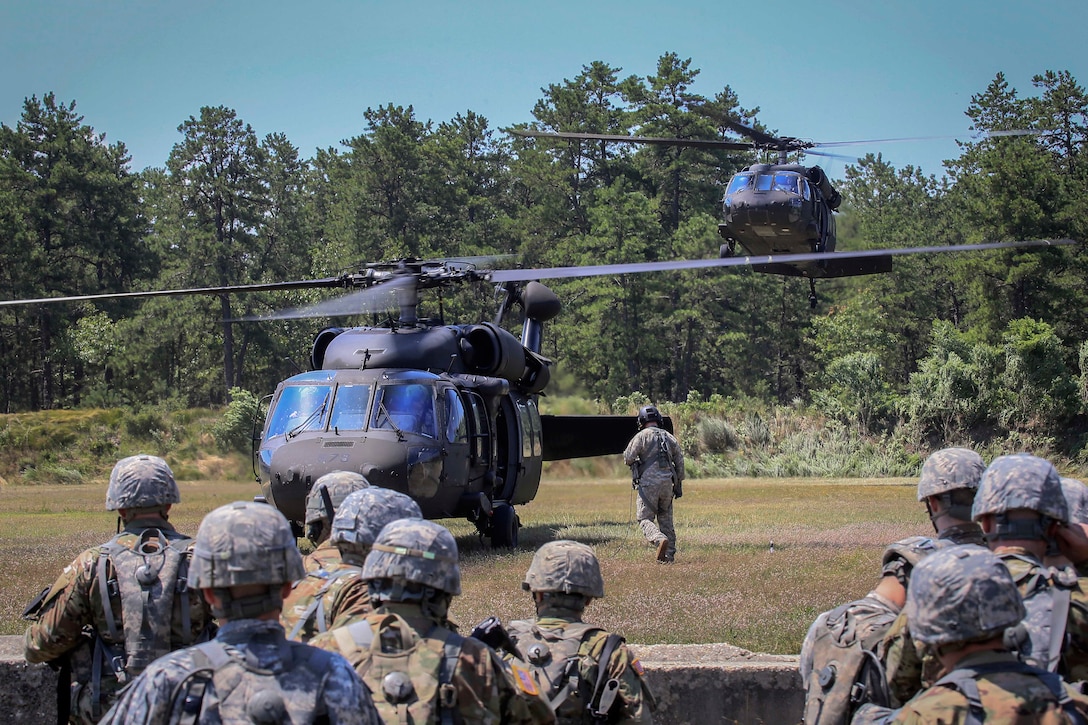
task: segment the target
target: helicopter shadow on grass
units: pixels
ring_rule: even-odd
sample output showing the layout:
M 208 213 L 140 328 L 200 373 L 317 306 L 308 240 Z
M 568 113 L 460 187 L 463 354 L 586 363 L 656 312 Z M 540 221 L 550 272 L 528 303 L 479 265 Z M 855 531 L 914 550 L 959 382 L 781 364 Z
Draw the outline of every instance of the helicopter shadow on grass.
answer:
M 633 522 L 599 521 L 591 525 L 595 530 L 603 527 L 616 528 L 616 533 L 611 535 L 597 531 L 591 534 L 576 532 L 581 528 L 588 528 L 584 525 L 572 526 L 568 524 L 556 523 L 541 523 L 523 526 L 519 530 L 517 547 L 512 552 L 534 551 L 546 542 L 564 539 L 572 539 L 591 546 L 601 545 L 623 538 L 627 535 L 627 527 L 633 526 Z M 456 536 L 458 548 L 461 554 L 489 554 L 496 551 L 486 540 L 475 533 Z

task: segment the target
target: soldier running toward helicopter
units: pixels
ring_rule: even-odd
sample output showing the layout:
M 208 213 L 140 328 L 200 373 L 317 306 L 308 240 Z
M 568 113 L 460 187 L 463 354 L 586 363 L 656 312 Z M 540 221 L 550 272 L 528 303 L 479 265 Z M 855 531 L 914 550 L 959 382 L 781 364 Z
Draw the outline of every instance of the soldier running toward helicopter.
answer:
M 654 405 L 642 407 L 638 414 L 639 430 L 629 443 L 623 454 L 625 464 L 631 467 L 633 485 L 638 494 L 636 517 L 639 526 L 647 540 L 657 548 L 657 562 L 668 564 L 674 562 L 676 551 L 676 534 L 673 521 L 673 499 L 682 497 L 682 483 L 685 477 L 684 458 L 676 438 L 663 427 L 663 417 Z

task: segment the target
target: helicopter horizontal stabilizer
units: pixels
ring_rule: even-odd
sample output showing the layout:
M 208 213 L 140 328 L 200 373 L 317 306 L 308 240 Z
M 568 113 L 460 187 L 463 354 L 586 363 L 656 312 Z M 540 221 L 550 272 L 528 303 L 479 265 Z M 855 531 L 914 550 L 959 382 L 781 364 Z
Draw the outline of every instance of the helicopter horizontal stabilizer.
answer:
M 543 460 L 548 461 L 618 454 L 622 454 L 630 440 L 638 430 L 637 416 L 569 415 L 541 415 L 543 439 Z M 674 431 L 671 417 L 665 416 L 663 427 L 670 432 Z
M 816 263 L 793 264 L 779 263 L 752 265 L 753 271 L 787 276 L 818 278 L 832 278 L 867 275 L 891 272 L 893 264 L 891 255 L 859 258 L 829 259 Z

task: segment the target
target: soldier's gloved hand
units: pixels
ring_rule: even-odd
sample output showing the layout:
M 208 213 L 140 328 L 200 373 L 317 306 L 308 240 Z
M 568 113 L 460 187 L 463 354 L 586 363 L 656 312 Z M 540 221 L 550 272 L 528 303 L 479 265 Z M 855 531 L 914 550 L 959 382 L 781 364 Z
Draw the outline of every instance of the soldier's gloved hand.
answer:
M 682 482 L 678 482 L 674 483 L 673 488 L 673 494 L 676 499 L 682 498 L 683 493 L 682 486 Z

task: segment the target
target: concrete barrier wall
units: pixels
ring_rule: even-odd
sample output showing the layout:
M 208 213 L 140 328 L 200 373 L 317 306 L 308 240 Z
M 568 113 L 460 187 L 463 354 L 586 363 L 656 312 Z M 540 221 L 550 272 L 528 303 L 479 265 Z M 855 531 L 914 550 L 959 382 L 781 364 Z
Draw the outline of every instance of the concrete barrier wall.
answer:
M 655 722 L 665 725 L 682 725 L 699 723 L 786 724 L 799 722 L 804 700 L 795 656 L 755 654 L 726 644 L 705 645 L 632 645 L 632 649 L 645 667 L 647 680 L 658 702 Z M 23 658 L 23 638 L 19 636 L 0 636 L 0 710 L 13 723 L 52 723 L 56 721 L 55 692 L 57 676 L 47 665 L 29 665 Z

